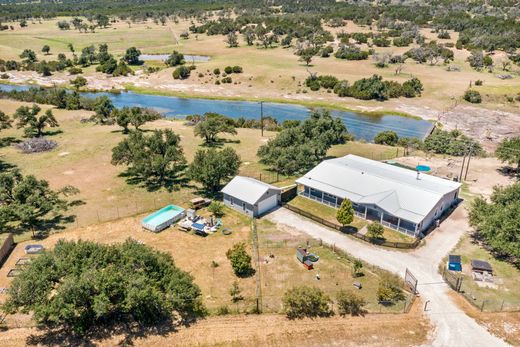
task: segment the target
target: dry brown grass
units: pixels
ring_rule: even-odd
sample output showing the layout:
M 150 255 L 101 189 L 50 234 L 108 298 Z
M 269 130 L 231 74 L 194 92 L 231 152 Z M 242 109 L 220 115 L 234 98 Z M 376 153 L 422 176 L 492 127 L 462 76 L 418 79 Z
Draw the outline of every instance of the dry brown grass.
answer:
M 363 317 L 339 317 L 297 320 L 291 321 L 280 315 L 269 314 L 259 315 L 213 317 L 200 321 L 188 328 L 181 328 L 176 332 L 166 332 L 162 334 L 146 336 L 133 335 L 133 339 L 128 339 L 127 335 L 119 334 L 103 340 L 94 339 L 87 342 L 100 346 L 111 346 L 124 344 L 130 342 L 136 346 L 301 346 L 303 342 L 307 345 L 376 346 L 412 346 L 428 344 L 428 333 L 431 327 L 426 317 L 422 313 L 419 299 L 408 314 L 390 315 L 369 314 Z M 0 345 L 7 347 L 25 345 L 28 337 L 32 335 L 38 336 L 42 334 L 33 328 L 21 328 L 5 331 L 0 334 Z

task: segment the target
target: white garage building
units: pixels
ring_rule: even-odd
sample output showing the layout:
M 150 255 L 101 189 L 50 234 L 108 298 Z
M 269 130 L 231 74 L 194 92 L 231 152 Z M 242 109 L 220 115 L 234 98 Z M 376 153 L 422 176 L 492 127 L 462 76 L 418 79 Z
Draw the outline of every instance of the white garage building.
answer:
M 265 213 L 279 205 L 281 201 L 281 189 L 279 188 L 252 178 L 241 176 L 236 176 L 221 190 L 225 205 L 249 216 L 256 217 Z
M 458 201 L 460 183 L 388 164 L 352 155 L 324 161 L 296 181 L 298 185 L 298 194 L 336 208 L 340 206 L 343 199 L 351 199 L 356 216 L 366 219 L 379 221 L 385 226 L 407 234 L 416 236 L 427 229 L 433 223 L 440 218 L 442 214 Z

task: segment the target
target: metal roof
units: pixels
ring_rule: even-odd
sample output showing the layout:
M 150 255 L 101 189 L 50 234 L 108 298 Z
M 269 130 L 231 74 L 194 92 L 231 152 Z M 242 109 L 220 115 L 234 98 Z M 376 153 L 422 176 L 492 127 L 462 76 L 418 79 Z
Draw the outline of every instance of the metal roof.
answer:
M 460 183 L 380 162 L 353 155 L 323 161 L 295 182 L 335 195 L 341 198 L 347 198 L 355 203 L 368 204 L 373 204 L 393 215 L 416 223 L 420 223 L 445 194 L 456 191 L 460 187 Z
M 241 176 L 236 176 L 220 191 L 223 193 L 229 195 L 252 205 L 254 205 L 271 189 L 277 190 L 281 192 L 281 189 L 272 185 L 262 182 L 252 178 Z

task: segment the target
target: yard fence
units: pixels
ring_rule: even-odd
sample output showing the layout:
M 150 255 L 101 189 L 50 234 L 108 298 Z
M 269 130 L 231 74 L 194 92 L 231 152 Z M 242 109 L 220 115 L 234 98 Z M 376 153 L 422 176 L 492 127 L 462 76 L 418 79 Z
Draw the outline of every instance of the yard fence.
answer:
M 473 279 L 446 269 L 446 266 L 441 265 L 443 268 L 441 273 L 444 280 L 452 289 L 463 296 L 469 303 L 482 312 L 515 312 L 520 311 L 520 300 L 513 302 L 503 299 L 491 298 L 487 297 L 481 292 L 472 288 L 468 283 L 468 281 L 473 281 Z
M 296 207 L 289 204 L 285 204 L 284 207 L 303 216 L 321 224 L 328 227 L 370 243 L 382 246 L 394 248 L 405 249 L 414 249 L 420 244 L 421 240 L 417 238 L 413 243 L 405 242 L 391 242 L 384 240 L 378 239 L 374 239 L 365 235 L 358 233 L 354 228 L 347 226 L 342 226 L 329 221 Z
M 258 253 L 268 254 L 271 253 L 269 249 L 289 249 L 293 251 L 300 247 L 308 248 L 325 247 L 331 250 L 335 255 L 351 264 L 359 260 L 346 252 L 336 247 L 335 244 L 328 244 L 321 239 L 311 238 L 302 239 L 294 238 L 288 238 L 273 240 L 269 238 L 262 237 L 262 233 L 259 233 L 255 226 L 255 231 L 257 242 L 255 247 Z M 400 313 L 408 313 L 414 303 L 417 296 L 406 286 L 405 280 L 402 278 L 401 286 L 405 293 L 405 300 L 394 303 L 381 302 L 376 300 L 369 300 L 366 304 L 365 309 L 370 313 L 387 313 L 391 314 Z M 279 313 L 283 313 L 282 301 L 280 296 L 269 295 L 264 292 L 260 292 L 262 305 L 259 310 L 262 312 Z M 378 276 L 385 271 L 375 265 L 369 263 L 363 262 L 363 269 L 375 274 Z M 338 291 L 326 291 L 326 293 L 332 300 L 332 307 L 337 309 L 337 304 L 335 300 Z M 259 284 L 263 287 L 271 285 L 265 281 Z M 261 269 L 260 265 L 257 261 L 257 269 Z

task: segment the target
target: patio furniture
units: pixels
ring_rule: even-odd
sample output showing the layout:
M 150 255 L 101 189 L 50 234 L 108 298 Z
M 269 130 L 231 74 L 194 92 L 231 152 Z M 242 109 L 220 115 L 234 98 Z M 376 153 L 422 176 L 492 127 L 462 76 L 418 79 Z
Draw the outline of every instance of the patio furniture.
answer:
M 44 246 L 37 244 L 28 244 L 30 245 L 26 245 L 24 248 L 26 254 L 38 254 L 44 251 Z

